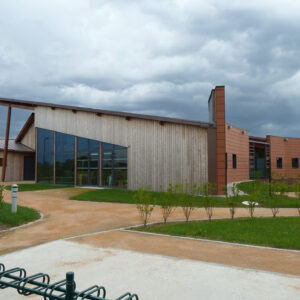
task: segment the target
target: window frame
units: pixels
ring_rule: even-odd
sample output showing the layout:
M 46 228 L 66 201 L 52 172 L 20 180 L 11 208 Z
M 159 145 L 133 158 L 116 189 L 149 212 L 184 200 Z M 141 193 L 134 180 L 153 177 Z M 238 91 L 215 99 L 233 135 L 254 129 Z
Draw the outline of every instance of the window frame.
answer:
M 233 169 L 237 169 L 237 154 L 232 154 L 232 167 Z
M 276 157 L 276 168 L 278 169 L 282 169 L 283 167 L 283 158 L 281 157 Z M 279 163 L 280 160 L 280 165 Z
M 292 159 L 292 168 L 294 169 L 298 169 L 299 167 L 299 158 L 295 157 L 293 158 Z M 296 163 L 294 166 L 294 162 L 296 162 Z

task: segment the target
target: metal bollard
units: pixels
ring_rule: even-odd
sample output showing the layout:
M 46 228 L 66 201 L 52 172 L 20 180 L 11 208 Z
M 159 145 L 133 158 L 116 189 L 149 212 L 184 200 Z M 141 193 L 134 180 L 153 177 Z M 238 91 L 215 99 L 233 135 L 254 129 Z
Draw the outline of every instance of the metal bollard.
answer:
M 17 198 L 18 190 L 18 186 L 19 185 L 15 184 L 13 185 L 12 186 L 12 190 L 11 188 L 12 194 L 11 192 L 12 196 L 12 205 L 11 209 L 12 213 L 17 213 Z
M 74 273 L 72 272 L 67 272 L 66 275 L 66 295 L 65 300 L 73 300 L 74 298 L 75 284 L 74 277 Z

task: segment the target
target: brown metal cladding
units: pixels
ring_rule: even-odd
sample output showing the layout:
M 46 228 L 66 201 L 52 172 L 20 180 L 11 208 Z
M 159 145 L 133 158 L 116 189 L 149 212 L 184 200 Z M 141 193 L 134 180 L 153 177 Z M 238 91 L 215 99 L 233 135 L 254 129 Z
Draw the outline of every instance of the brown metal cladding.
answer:
M 227 183 L 233 182 L 249 180 L 249 138 L 248 131 L 226 124 L 226 141 L 227 163 Z M 233 168 L 233 164 L 232 160 L 233 154 L 236 154 L 237 161 L 237 165 L 235 169 Z
M 215 106 L 216 128 L 217 126 L 216 135 L 216 144 L 217 148 L 216 152 L 217 164 L 216 172 L 217 190 L 217 194 L 221 195 L 224 194 L 223 189 L 226 184 L 225 160 L 225 151 L 226 145 L 225 141 L 226 137 L 225 130 L 225 86 L 217 86 L 214 92 L 215 102 Z
M 280 174 L 286 178 L 290 178 L 297 179 L 300 174 L 300 168 L 292 168 L 292 158 L 298 158 L 300 163 L 300 138 L 289 138 L 274 136 L 267 136 L 267 141 L 270 142 L 271 148 L 271 168 L 272 172 Z M 277 168 L 277 158 L 282 157 L 282 168 Z

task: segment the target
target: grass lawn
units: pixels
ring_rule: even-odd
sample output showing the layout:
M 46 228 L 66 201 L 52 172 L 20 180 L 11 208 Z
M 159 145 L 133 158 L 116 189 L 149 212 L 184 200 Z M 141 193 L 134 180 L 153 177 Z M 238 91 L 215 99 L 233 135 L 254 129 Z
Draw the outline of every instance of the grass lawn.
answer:
M 260 193 L 264 194 L 265 196 L 269 196 L 270 191 L 269 188 L 269 184 L 265 182 L 261 181 L 257 181 L 257 187 Z M 247 193 L 251 193 L 253 190 L 253 181 L 249 182 L 242 182 L 238 184 L 238 187 L 242 190 Z M 289 192 L 295 192 L 296 190 L 296 189 L 295 185 L 287 185 L 286 183 L 286 191 Z
M 271 207 L 270 203 L 273 199 L 274 198 L 270 197 L 269 186 L 267 183 L 261 181 L 257 181 L 257 190 L 261 198 L 260 205 L 263 207 Z M 291 207 L 289 208 L 294 208 L 298 207 L 298 200 L 295 198 L 284 196 L 277 195 L 276 198 L 279 207 L 286 208 Z M 243 182 L 238 184 L 238 188 L 244 192 L 250 195 L 253 191 L 253 181 L 251 182 Z
M 300 250 L 300 217 L 278 217 L 276 218 L 248 218 L 221 220 L 204 221 L 177 223 L 162 225 L 151 225 L 153 226 L 134 228 L 134 230 L 149 232 L 179 236 L 201 238 L 222 241 L 234 242 L 255 245 L 268 246 L 277 248 L 292 249 Z
M 0 223 L 10 226 L 17 226 L 36 220 L 40 218 L 40 216 L 39 212 L 31 208 L 20 206 L 18 206 L 16 214 L 11 213 L 11 204 L 7 203 L 4 202 L 0 207 Z
M 136 191 L 129 190 L 107 189 L 101 189 L 97 190 L 87 191 L 77 195 L 71 197 L 70 199 L 73 200 L 89 201 L 102 202 L 125 203 L 134 204 L 133 196 Z M 281 198 L 277 197 L 279 207 L 297 207 L 297 199 L 287 197 Z M 220 197 L 214 197 L 214 207 L 228 207 L 228 204 L 226 198 Z M 153 197 L 152 204 L 159 205 L 161 204 L 161 194 L 156 192 L 151 192 Z M 266 207 L 270 207 L 270 197 L 263 197 L 262 201 L 261 206 Z M 195 205 L 198 207 L 203 207 L 203 202 L 200 197 L 193 197 L 195 200 Z M 242 204 L 243 201 L 247 200 L 247 196 L 240 197 L 240 201 L 239 207 L 247 207 Z M 174 206 L 180 206 L 180 203 L 174 199 Z
M 126 203 L 134 204 L 134 200 L 133 197 L 136 192 L 131 190 L 106 189 L 98 189 L 100 190 L 95 190 L 84 192 L 80 194 L 70 197 L 70 200 L 90 201 L 101 202 Z M 151 192 L 153 200 L 151 204 L 159 205 L 162 203 L 161 198 L 161 194 L 157 192 Z M 227 207 L 226 199 L 221 197 L 215 197 L 215 206 L 222 207 Z M 198 208 L 203 206 L 202 202 L 200 198 L 191 196 L 195 200 L 195 204 Z M 174 205 L 180 205 L 176 199 L 174 199 Z
M 66 188 L 70 186 L 60 185 L 59 185 L 41 184 L 19 184 L 18 187 L 18 191 L 20 192 L 29 191 L 44 190 L 53 189 Z M 11 190 L 11 185 L 5 187 L 6 190 Z

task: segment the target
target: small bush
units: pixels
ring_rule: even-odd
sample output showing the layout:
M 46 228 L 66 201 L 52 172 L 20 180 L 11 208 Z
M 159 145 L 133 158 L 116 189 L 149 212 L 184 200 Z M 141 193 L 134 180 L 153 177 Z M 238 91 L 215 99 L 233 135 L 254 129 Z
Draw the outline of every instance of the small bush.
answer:
M 180 184 L 176 184 L 174 187 L 177 195 L 178 203 L 180 203 L 181 207 L 182 207 L 186 222 L 188 222 L 192 213 L 196 206 L 195 204 L 196 198 L 189 194 L 190 188 L 190 184 L 188 183 L 184 184 L 186 185 Z
M 227 201 L 226 200 L 227 204 L 228 202 L 231 219 L 234 219 L 234 214 L 235 216 L 236 209 L 238 206 L 240 202 L 239 200 L 240 198 L 239 193 L 240 191 L 237 185 L 237 184 L 234 183 L 231 189 L 231 193 L 228 197 L 227 187 L 225 186 L 223 189 L 225 193 Z
M 168 192 L 163 192 L 161 186 L 161 192 L 159 193 L 160 199 L 160 201 L 159 201 L 161 209 L 164 222 L 165 224 L 167 221 L 167 220 L 170 216 L 174 210 L 175 206 L 174 205 L 176 201 L 176 196 L 175 194 L 173 185 L 170 183 L 168 188 L 167 191 Z
M 154 205 L 151 205 L 152 201 L 152 193 L 150 193 L 151 187 L 152 186 L 148 186 L 144 187 L 140 187 L 133 197 L 136 204 L 137 209 L 143 222 L 144 227 L 146 227 L 149 220 L 152 212 L 154 208 Z
M 4 201 L 4 189 L 5 189 L 3 185 L 0 185 L 0 210 L 3 205 Z
M 260 193 L 258 188 L 259 184 L 259 182 L 256 178 L 253 182 L 253 188 L 252 192 L 248 197 L 248 210 L 251 218 L 255 217 L 254 216 L 254 211 L 256 206 L 259 201 Z
M 297 201 L 296 202 L 296 207 L 298 211 L 299 216 L 300 218 L 300 178 L 299 178 L 295 185 L 295 192 Z
M 211 220 L 213 213 L 214 201 L 214 197 L 210 196 L 213 195 L 214 195 L 216 191 L 216 184 L 207 182 L 205 183 L 204 183 L 201 189 L 201 192 L 205 210 L 207 214 L 209 221 Z

